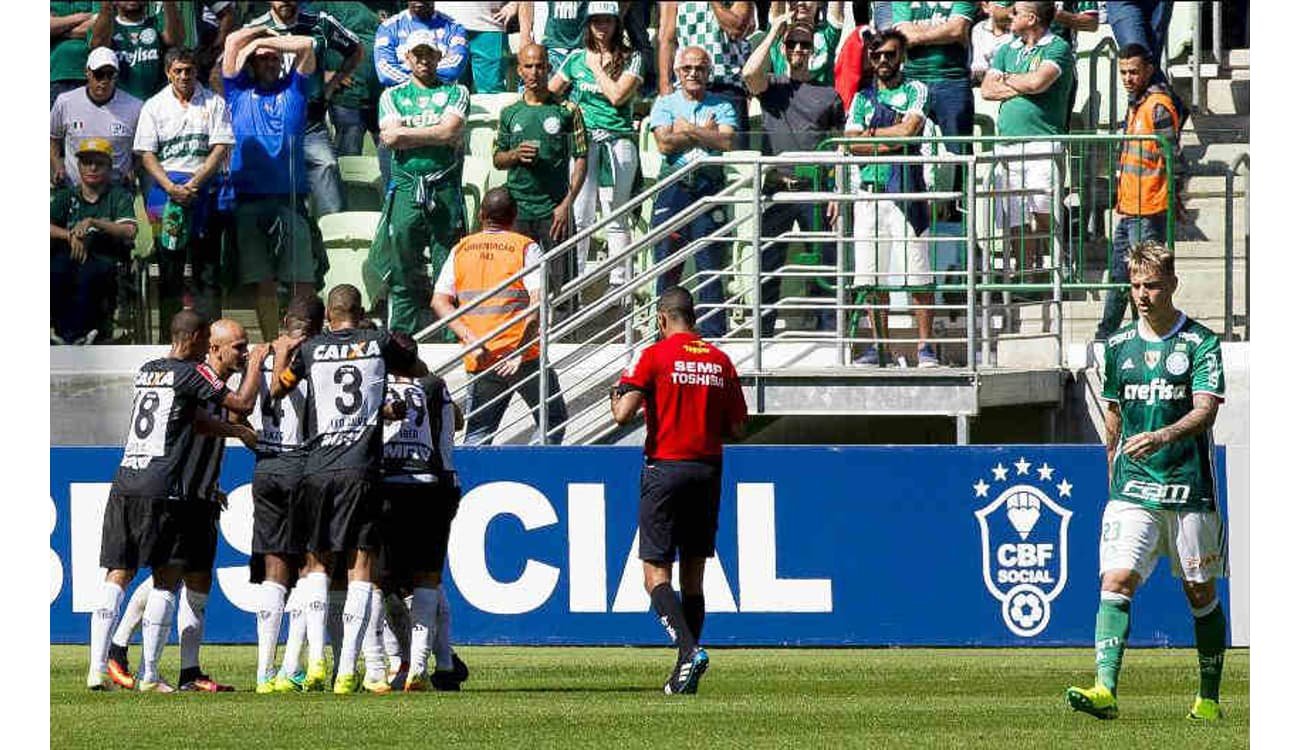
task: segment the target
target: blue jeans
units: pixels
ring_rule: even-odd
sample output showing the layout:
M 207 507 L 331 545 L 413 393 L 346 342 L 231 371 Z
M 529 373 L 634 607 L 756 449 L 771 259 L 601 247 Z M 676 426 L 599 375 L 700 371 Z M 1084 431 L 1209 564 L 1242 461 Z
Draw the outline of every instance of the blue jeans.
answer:
M 815 218 L 820 218 L 822 232 L 827 229 L 822 206 L 810 203 L 783 203 L 773 205 L 764 211 L 762 218 L 762 236 L 773 237 L 791 230 L 796 220 L 803 232 L 812 232 Z M 761 301 L 763 309 L 761 322 L 762 336 L 769 337 L 774 334 L 777 314 L 775 307 L 780 298 L 781 277 L 763 279 L 761 290 Z M 790 245 L 786 243 L 774 243 L 763 250 L 761 256 L 761 268 L 764 273 L 771 273 L 782 266 L 787 256 Z M 809 250 L 818 256 L 820 265 L 835 265 L 835 246 L 830 243 L 810 243 Z M 827 309 L 818 312 L 818 330 L 833 330 L 835 326 L 835 316 L 832 310 Z M 808 279 L 807 297 L 834 297 L 834 292 L 822 288 L 817 279 Z
M 369 111 L 330 104 L 330 116 L 335 132 L 334 148 L 338 156 L 354 156 L 362 154 L 366 132 L 371 132 L 373 141 L 378 145 L 377 129 L 374 110 Z
M 931 117 L 945 136 L 969 136 L 973 134 L 974 107 L 973 91 L 967 79 L 959 80 L 937 80 L 924 82 L 930 93 L 927 100 L 931 108 Z M 970 144 L 965 142 L 946 142 L 947 149 L 953 154 L 966 154 L 970 152 Z M 965 184 L 963 169 L 959 166 L 954 172 L 955 185 L 958 190 Z M 935 186 L 935 190 L 952 190 L 954 186 Z
M 1128 261 L 1131 248 L 1142 241 L 1151 240 L 1163 243 L 1166 239 L 1166 228 L 1165 217 L 1161 215 L 1122 217 L 1116 225 L 1113 235 L 1113 248 L 1110 266 L 1110 283 L 1127 283 L 1129 279 Z M 1103 340 L 1114 334 L 1123 323 L 1125 315 L 1131 307 L 1131 296 L 1128 290 L 1108 290 L 1103 314 L 1093 339 Z
M 1137 43 L 1145 47 L 1154 59 L 1156 70 L 1152 78 L 1152 83 L 1166 83 L 1166 76 L 1161 68 L 1173 7 L 1172 0 L 1143 0 L 1123 2 L 1113 0 L 1106 5 L 1107 23 L 1111 26 L 1118 48 L 1122 51 L 1126 45 Z
M 67 251 L 51 253 L 51 324 L 56 334 L 68 344 L 97 329 L 100 342 L 107 343 L 112 334 L 112 322 L 117 300 L 117 262 L 101 255 L 89 254 L 84 262 L 75 263 Z
M 494 372 L 485 374 L 471 385 L 466 404 L 467 419 L 465 445 L 490 445 L 512 397 L 509 392 L 516 387 L 532 411 L 534 423 L 540 425 L 538 405 L 540 379 L 536 377 L 541 359 L 535 358 L 522 363 L 515 374 L 507 378 Z M 544 372 L 547 379 L 548 401 L 548 431 L 568 419 L 567 409 L 563 399 L 559 394 L 559 383 L 553 369 L 547 367 Z M 553 432 L 549 442 L 539 432 L 535 433 L 534 439 L 544 444 L 557 444 L 563 441 L 564 429 Z M 501 394 L 507 395 L 488 405 Z
M 309 124 L 303 136 L 303 143 L 308 183 L 316 212 L 320 216 L 341 212 L 343 208 L 341 179 L 333 144 L 323 123 Z
M 694 253 L 697 274 L 701 279 L 694 291 L 698 332 L 702 337 L 717 338 L 725 335 L 727 310 L 716 307 L 722 303 L 722 282 L 716 274 L 708 273 L 719 271 L 722 265 L 723 242 L 711 242 Z M 720 187 L 712 183 L 700 181 L 695 188 L 678 182 L 660 192 L 654 202 L 651 229 L 664 224 L 702 198 L 716 193 Z M 726 210 L 722 207 L 714 207 L 704 212 L 689 223 L 656 244 L 654 250 L 654 260 L 658 263 L 695 239 L 709 234 L 726 222 Z M 656 294 L 662 294 L 668 287 L 679 285 L 683 265 L 677 265 L 660 276 L 656 284 Z

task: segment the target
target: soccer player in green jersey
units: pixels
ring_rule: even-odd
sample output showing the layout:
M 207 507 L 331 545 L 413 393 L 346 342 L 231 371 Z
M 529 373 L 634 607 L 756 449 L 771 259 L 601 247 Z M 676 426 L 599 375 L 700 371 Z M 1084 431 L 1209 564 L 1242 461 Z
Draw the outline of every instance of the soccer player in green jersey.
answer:
M 1130 628 L 1130 605 L 1137 588 L 1150 576 L 1160 556 L 1168 556 L 1172 574 L 1181 579 L 1193 615 L 1201 685 L 1188 719 L 1213 721 L 1223 717 L 1218 701 L 1228 626 L 1217 595 L 1215 580 L 1227 574 L 1226 530 L 1220 512 L 1212 459 L 1212 426 L 1225 391 L 1219 339 L 1204 326 L 1192 320 L 1173 306 L 1172 297 L 1177 287 L 1172 251 L 1148 240 L 1132 248 L 1129 264 L 1131 294 L 1141 317 L 1106 340 L 1103 396 L 1108 402 L 1105 424 L 1110 483 L 1109 500 L 1104 510 L 1100 546 L 1101 594 L 1096 623 L 1096 683 L 1090 688 L 1069 687 L 1065 695 L 1071 708 L 1106 720 L 1118 716 L 1116 690 L 1123 652 Z

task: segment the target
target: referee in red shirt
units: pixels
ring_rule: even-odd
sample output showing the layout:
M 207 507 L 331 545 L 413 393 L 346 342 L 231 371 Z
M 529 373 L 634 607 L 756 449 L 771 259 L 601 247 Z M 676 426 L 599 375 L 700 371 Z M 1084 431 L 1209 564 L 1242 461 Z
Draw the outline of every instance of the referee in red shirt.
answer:
M 662 340 L 643 350 L 636 364 L 624 375 L 610 396 L 614 421 L 625 425 L 645 406 L 646 439 L 639 508 L 639 556 L 643 562 L 645 585 L 660 620 L 678 649 L 678 661 L 664 687 L 665 693 L 694 693 L 708 665 L 708 655 L 698 644 L 706 611 L 702 583 L 706 559 L 714 556 L 721 487 L 723 438 L 740 438 L 748 412 L 734 366 L 728 356 L 696 335 L 694 306 L 691 294 L 679 286 L 664 291 L 657 304 L 657 323 Z M 680 550 L 680 603 L 671 585 L 671 569 Z

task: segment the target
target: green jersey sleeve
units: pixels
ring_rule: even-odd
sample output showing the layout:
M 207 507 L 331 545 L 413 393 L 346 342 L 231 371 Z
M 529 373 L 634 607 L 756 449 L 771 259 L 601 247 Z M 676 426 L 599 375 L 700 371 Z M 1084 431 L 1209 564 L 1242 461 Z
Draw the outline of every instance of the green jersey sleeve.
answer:
M 871 120 L 874 108 L 871 100 L 859 92 L 854 95 L 845 124 L 845 133 L 864 131 Z
M 1210 336 L 1194 351 L 1192 381 L 1192 394 L 1201 393 L 1211 394 L 1223 401 L 1225 390 L 1225 381 L 1223 373 L 1221 350 L 1221 345 L 1218 337 Z
M 1118 345 L 1108 341 L 1105 346 L 1104 355 L 1104 367 L 1102 396 L 1103 400 L 1119 402 L 1120 397 L 1120 382 L 1119 373 L 1116 366 L 1117 359 L 1116 352 L 1120 349 Z
M 493 144 L 493 151 L 494 155 L 501 152 L 510 150 L 515 147 L 511 139 L 510 126 L 516 109 L 514 104 L 503 110 L 499 121 Z
M 1006 71 L 1009 63 L 1007 59 L 1010 54 L 1011 44 L 1003 44 L 997 48 L 989 64 L 989 70 Z
M 576 74 L 574 68 L 583 60 L 585 53 L 585 49 L 576 49 L 569 53 L 560 64 L 557 73 L 565 82 L 570 82 L 574 80 Z
M 914 80 L 907 83 L 911 93 L 904 115 L 916 114 L 922 117 L 926 117 L 930 109 L 928 99 L 928 88 L 924 82 Z
M 1058 36 L 1046 49 L 1043 60 L 1053 62 L 1061 72 L 1061 80 L 1071 80 L 1074 72 L 1074 56 L 1070 44 Z M 1002 47 L 1007 48 L 1009 44 Z
M 470 95 L 467 87 L 462 84 L 455 84 L 448 96 L 448 100 L 443 110 L 444 113 L 457 113 L 462 120 L 467 117 L 470 100 Z
M 127 190 L 115 186 L 106 197 L 109 199 L 108 207 L 111 220 L 115 222 L 123 222 L 136 223 L 133 196 Z
M 963 17 L 973 22 L 976 17 L 978 12 L 977 3 L 973 2 L 953 2 L 948 18 Z
M 644 65 L 642 57 L 639 52 L 633 52 L 628 59 L 620 76 L 631 74 L 638 80 L 644 80 Z
M 399 87 L 391 87 L 385 89 L 381 95 L 378 104 L 378 122 L 381 129 L 387 125 L 396 125 L 400 124 L 400 116 L 393 101 L 393 92 Z

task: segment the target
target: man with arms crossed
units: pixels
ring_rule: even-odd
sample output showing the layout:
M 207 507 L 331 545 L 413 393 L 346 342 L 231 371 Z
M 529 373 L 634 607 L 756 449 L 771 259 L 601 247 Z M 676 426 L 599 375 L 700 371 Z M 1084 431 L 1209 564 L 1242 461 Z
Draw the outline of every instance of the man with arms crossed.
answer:
M 1109 401 L 1105 421 L 1111 495 L 1103 513 L 1100 547 L 1101 597 L 1096 623 L 1096 683 L 1090 688 L 1069 687 L 1065 695 L 1071 708 L 1106 720 L 1118 717 L 1116 690 L 1123 653 L 1130 628 L 1130 606 L 1136 590 L 1153 571 L 1160 556 L 1168 556 L 1172 574 L 1180 579 L 1193 615 L 1201 683 L 1188 720 L 1217 721 L 1224 715 L 1218 703 L 1228 625 L 1217 595 L 1215 579 L 1227 576 L 1227 544 L 1214 473 L 1212 427 L 1225 390 L 1219 339 L 1211 331 L 1175 308 L 1171 299 L 1177 287 L 1173 253 L 1158 243 L 1145 241 L 1132 248 L 1129 263 L 1130 288 L 1140 319 L 1123 327 L 1106 341 L 1103 398 Z
M 662 294 L 657 304 L 657 322 L 661 340 L 644 351 L 611 393 L 611 409 L 616 423 L 628 424 L 644 404 L 646 425 L 645 464 L 642 470 L 639 517 L 639 555 L 643 562 L 646 589 L 663 626 L 678 649 L 678 660 L 664 687 L 665 694 L 694 694 L 710 660 L 698 644 L 706 611 L 702 583 L 706 559 L 714 555 L 721 487 L 723 437 L 740 438 L 748 413 L 735 368 L 727 355 L 701 339 L 694 329 L 695 317 L 693 300 L 685 288 L 671 287 Z M 680 602 L 671 585 L 672 566 L 680 551 Z
M 428 371 L 415 355 L 394 343 L 386 332 L 359 329 L 362 315 L 360 292 L 352 285 L 340 284 L 330 291 L 325 309 L 329 330 L 302 343 L 293 362 L 288 362 L 287 349 L 278 350 L 269 395 L 279 399 L 306 379 L 310 384 L 309 410 L 313 426 L 307 442 L 308 454 L 295 505 L 307 517 L 307 574 L 301 582 L 307 610 L 307 633 L 311 659 L 305 682 L 307 689 L 322 686 L 326 677 L 323 647 L 330 569 L 338 564 L 347 570 L 348 588 L 343 613 L 343 637 L 333 692 L 343 694 L 354 692 L 361 686 L 355 668 L 361 640 L 370 612 L 372 550 L 377 546 L 378 496 L 374 491 L 382 456 L 382 427 L 379 421 L 384 399 L 388 368 L 401 369 L 422 378 Z

